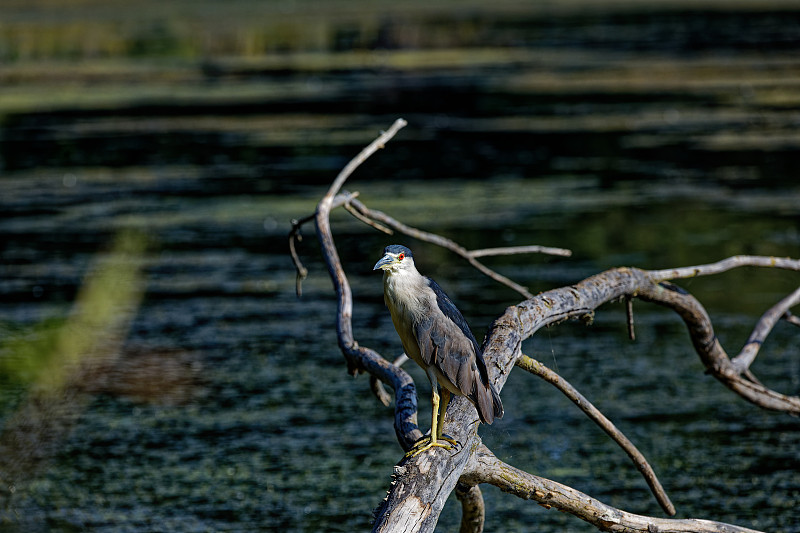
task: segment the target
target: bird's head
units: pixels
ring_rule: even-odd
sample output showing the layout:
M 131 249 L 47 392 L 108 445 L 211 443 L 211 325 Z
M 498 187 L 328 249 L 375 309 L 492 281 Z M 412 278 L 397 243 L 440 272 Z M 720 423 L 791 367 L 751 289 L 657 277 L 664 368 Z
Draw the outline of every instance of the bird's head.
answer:
M 407 268 L 413 267 L 414 263 L 412 253 L 410 249 L 401 245 L 389 245 L 384 250 L 384 255 L 375 265 L 373 270 L 381 269 L 385 271 L 391 271 L 395 272 Z

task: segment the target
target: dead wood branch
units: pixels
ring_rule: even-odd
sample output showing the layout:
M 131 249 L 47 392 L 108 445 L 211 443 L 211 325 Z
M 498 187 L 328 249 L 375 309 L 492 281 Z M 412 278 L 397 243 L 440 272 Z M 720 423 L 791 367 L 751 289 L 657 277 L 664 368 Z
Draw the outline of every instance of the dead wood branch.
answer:
M 395 430 L 399 441 L 406 450 L 422 435 L 417 426 L 416 419 L 417 410 L 415 384 L 409 375 L 399 367 L 390 363 L 373 350 L 358 345 L 353 336 L 352 329 L 352 293 L 348 281 L 341 264 L 331 231 L 329 216 L 338 192 L 346 180 L 359 165 L 387 142 L 407 123 L 399 118 L 391 127 L 363 150 L 342 170 L 318 205 L 314 217 L 317 229 L 317 234 L 329 272 L 339 300 L 337 307 L 337 337 L 351 374 L 361 371 L 365 371 L 391 385 L 395 392 Z
M 537 253 L 560 256 L 571 256 L 571 251 L 567 249 L 534 245 L 485 249 L 470 251 L 450 239 L 409 226 L 378 210 L 371 209 L 357 199 L 360 193 L 344 191 L 338 194 L 338 188 L 326 212 L 342 206 L 352 215 L 365 224 L 391 236 L 397 231 L 413 238 L 438 245 L 455 253 L 465 259 L 475 268 L 488 277 L 514 290 L 526 298 L 534 296 L 525 287 L 487 267 L 476 258 L 480 257 Z M 308 272 L 303 265 L 296 250 L 296 243 L 302 242 L 301 228 L 303 224 L 315 219 L 316 215 L 311 215 L 300 219 L 291 220 L 292 228 L 289 234 L 289 248 L 297 273 L 296 291 L 298 296 L 302 294 L 301 285 Z M 344 183 L 343 179 L 340 186 Z
M 485 519 L 485 508 L 482 494 L 478 485 L 476 484 L 470 486 L 460 482 L 456 487 L 455 493 L 462 506 L 462 519 L 460 529 L 460 533 L 482 533 Z
M 384 406 L 390 406 L 391 402 L 391 396 L 387 393 L 383 384 L 375 375 L 370 375 L 370 387 L 373 393 Z M 404 352 L 402 355 L 394 360 L 392 364 L 399 367 L 409 360 L 408 356 Z
M 520 285 L 506 277 L 487 267 L 480 262 L 465 248 L 451 240 L 444 237 L 409 226 L 380 211 L 367 208 L 364 204 L 357 200 L 349 202 L 362 216 L 414 238 L 440 246 L 449 250 L 464 258 L 475 268 L 492 279 L 511 288 L 526 298 L 533 297 L 526 287 Z
M 745 399 L 764 408 L 800 415 L 800 397 L 783 395 L 747 378 L 744 372 L 736 367 L 722 347 L 716 336 L 709 316 L 701 304 L 687 292 L 667 282 L 654 282 L 650 271 L 632 268 L 617 268 L 598 274 L 570 287 L 548 291 L 509 309 L 495 324 L 505 330 L 509 329 L 506 322 L 522 329 L 519 333 L 507 333 L 519 343 L 544 325 L 568 318 L 591 314 L 603 303 L 630 296 L 669 307 L 677 313 L 687 325 L 693 345 L 701 360 L 710 373 Z M 784 314 L 786 307 L 797 303 L 798 296 L 796 291 L 773 308 L 780 314 Z M 793 270 L 800 261 L 788 260 L 782 263 Z M 767 323 L 760 331 L 764 338 L 771 328 Z M 506 344 L 499 349 L 518 349 L 518 345 Z M 489 336 L 490 341 L 495 332 L 494 325 Z M 764 262 L 765 266 L 775 266 L 770 262 Z
M 791 307 L 800 304 L 800 287 L 790 295 L 783 299 L 765 313 L 760 319 L 745 345 L 738 355 L 732 359 L 732 363 L 735 369 L 740 373 L 746 372 L 753 363 L 763 343 L 768 335 L 780 319 L 786 315 Z
M 510 255 L 536 253 L 540 253 L 565 257 L 571 256 L 572 252 L 567 249 L 534 245 L 522 246 L 482 249 L 469 251 L 468 255 L 473 258 L 489 256 Z
M 676 510 L 656 476 L 652 468 L 644 456 L 628 438 L 607 418 L 566 380 L 540 362 L 523 354 L 516 362 L 517 366 L 543 379 L 553 385 L 573 402 L 613 440 L 625 451 L 645 479 L 654 495 L 664 511 L 671 516 L 676 514 Z
M 633 299 L 627 295 L 625 299 L 626 307 L 626 315 L 629 340 L 634 341 L 635 339 L 635 333 L 633 313 Z
M 533 500 L 546 508 L 554 508 L 578 517 L 605 531 L 650 533 L 654 531 L 661 533 L 754 533 L 754 530 L 712 521 L 692 519 L 666 519 L 637 515 L 614 508 L 568 486 L 522 471 L 499 460 L 486 447 L 480 447 L 474 456 L 474 467 L 464 477 L 464 482 L 474 484 L 485 482 L 498 487 L 502 490 L 527 500 Z
M 730 257 L 714 263 L 673 269 L 655 270 L 648 272 L 654 282 L 695 277 L 703 275 L 718 274 L 735 268 L 747 266 L 756 267 L 769 267 L 800 271 L 800 261 L 796 259 L 759 256 L 740 255 Z
M 715 334 L 710 318 L 701 304 L 687 292 L 673 285 L 664 282 L 657 284 L 646 284 L 637 289 L 637 297 L 668 307 L 678 313 L 688 328 L 694 348 L 709 373 L 743 398 L 763 408 L 800 415 L 800 397 L 783 395 L 764 386 L 756 380 L 750 378 L 750 374 L 747 368 L 740 368 L 729 358 Z M 758 328 L 764 338 L 771 329 L 771 325 L 765 324 L 763 328 Z M 798 290 L 781 302 L 796 302 Z

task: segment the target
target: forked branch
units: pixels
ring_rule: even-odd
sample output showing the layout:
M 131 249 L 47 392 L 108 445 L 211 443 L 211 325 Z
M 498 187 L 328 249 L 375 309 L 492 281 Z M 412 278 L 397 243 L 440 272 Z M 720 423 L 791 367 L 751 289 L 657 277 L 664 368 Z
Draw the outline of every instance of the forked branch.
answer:
M 656 284 L 646 284 L 639 289 L 637 296 L 642 299 L 668 307 L 679 315 L 687 326 L 694 348 L 709 373 L 743 398 L 761 407 L 796 415 L 800 415 L 800 397 L 784 395 L 766 387 L 755 379 L 744 364 L 736 364 L 729 357 L 716 336 L 710 318 L 701 304 L 689 293 L 669 283 L 664 282 Z M 760 320 L 756 330 L 762 343 L 777 321 L 770 320 L 771 312 Z M 785 309 L 787 305 L 797 305 L 800 294 L 800 289 L 777 304 L 773 309 Z M 800 270 L 800 261 L 787 259 L 785 263 L 789 268 Z
M 652 468 L 644 456 L 628 438 L 604 415 L 566 380 L 540 362 L 523 354 L 516 361 L 517 366 L 543 379 L 554 386 L 564 394 L 574 403 L 612 439 L 626 452 L 642 475 L 664 511 L 671 516 L 675 514 L 676 510 L 656 476 Z

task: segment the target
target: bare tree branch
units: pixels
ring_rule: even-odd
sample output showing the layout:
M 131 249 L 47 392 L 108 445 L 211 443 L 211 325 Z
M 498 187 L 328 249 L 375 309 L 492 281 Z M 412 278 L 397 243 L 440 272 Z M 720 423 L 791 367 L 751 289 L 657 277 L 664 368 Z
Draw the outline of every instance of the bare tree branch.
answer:
M 489 256 L 508 255 L 538 253 L 567 257 L 571 256 L 572 252 L 567 249 L 534 245 L 522 246 L 482 249 L 469 251 L 468 255 L 473 258 Z
M 290 222 L 292 227 L 288 235 L 290 255 L 296 268 L 296 293 L 298 297 L 302 296 L 302 281 L 304 281 L 308 274 L 308 270 L 303 265 L 296 250 L 296 243 L 302 242 L 302 236 L 300 232 L 302 225 L 305 221 L 313 220 L 313 215 L 300 220 L 294 219 Z
M 571 256 L 571 251 L 567 249 L 534 245 L 486 249 L 470 251 L 450 239 L 409 226 L 380 211 L 371 209 L 356 199 L 360 193 L 344 191 L 334 196 L 327 211 L 343 205 L 349 213 L 362 222 L 384 233 L 391 235 L 396 231 L 417 239 L 435 244 L 452 251 L 465 259 L 475 268 L 492 279 L 514 290 L 526 298 L 534 296 L 523 286 L 487 267 L 477 260 L 478 257 L 535 253 L 562 256 Z M 292 228 L 289 234 L 290 253 L 297 271 L 297 294 L 301 296 L 301 284 L 307 275 L 307 271 L 298 256 L 295 243 L 301 241 L 300 227 L 316 217 L 310 216 L 297 220 L 291 220 Z M 361 153 L 359 163 L 365 161 L 368 156 L 362 158 Z M 355 165 L 348 172 L 352 172 L 359 165 Z M 341 179 L 340 188 L 345 181 Z
M 391 396 L 387 393 L 383 384 L 375 375 L 370 375 L 370 388 L 374 394 L 382 404 L 388 407 L 391 402 Z M 392 362 L 393 365 L 399 367 L 409 360 L 408 356 L 404 353 Z
M 756 357 L 765 339 L 780 319 L 786 315 L 791 307 L 800 304 L 800 286 L 794 292 L 780 301 L 763 315 L 752 332 L 747 342 L 739 354 L 732 359 L 732 363 L 735 369 L 742 373 L 749 369 Z
M 290 255 L 296 268 L 296 293 L 298 297 L 302 296 L 302 283 L 309 273 L 302 263 L 296 248 L 296 244 L 302 241 L 302 235 L 300 232 L 303 224 L 315 220 L 316 214 L 312 214 L 300 219 L 295 219 L 291 220 L 291 229 L 288 235 Z M 347 192 L 336 195 L 333 200 L 330 206 L 331 210 L 346 204 L 351 197 L 357 196 L 356 192 L 354 196 Z
M 626 309 L 626 313 L 628 332 L 629 340 L 634 341 L 635 339 L 635 333 L 633 313 L 633 298 L 629 296 L 625 296 Z
M 523 354 L 516 362 L 517 366 L 543 379 L 557 388 L 574 403 L 624 450 L 644 477 L 661 507 L 668 515 L 675 515 L 676 511 L 674 506 L 667 495 L 649 463 L 644 456 L 628 438 L 589 401 L 568 382 L 556 373 L 540 362 Z
M 754 530 L 727 524 L 705 520 L 689 519 L 667 519 L 644 516 L 626 512 L 610 506 L 568 486 L 530 474 L 500 461 L 485 446 L 481 446 L 474 456 L 474 463 L 469 473 L 464 475 L 465 483 L 476 484 L 486 482 L 498 487 L 502 490 L 524 499 L 534 500 L 545 508 L 554 508 L 578 517 L 605 531 L 619 532 L 666 533 L 755 533 Z
M 783 395 L 766 387 L 755 380 L 749 379 L 730 359 L 715 334 L 710 318 L 700 303 L 686 291 L 668 283 L 664 282 L 657 284 L 645 284 L 638 288 L 637 296 L 646 301 L 650 301 L 673 309 L 685 321 L 695 350 L 709 373 L 743 398 L 763 408 L 785 412 L 795 415 L 800 414 L 800 397 Z
M 689 278 L 703 275 L 718 274 L 736 268 L 745 266 L 762 267 L 772 267 L 790 270 L 800 271 L 800 260 L 788 258 L 782 258 L 758 256 L 741 255 L 730 257 L 720 261 L 710 264 L 671 269 L 657 270 L 649 271 L 651 279 L 655 282 L 685 278 Z
M 533 297 L 527 288 L 517 283 L 487 267 L 470 255 L 470 252 L 460 245 L 451 240 L 444 237 L 409 226 L 398 221 L 383 212 L 367 208 L 364 204 L 357 200 L 353 200 L 351 204 L 363 215 L 388 227 L 419 240 L 435 244 L 451 251 L 464 258 L 475 268 L 490 278 L 511 288 L 526 298 Z
M 363 215 L 353 207 L 351 200 L 357 197 L 358 193 L 354 193 L 351 198 L 344 205 L 345 209 L 352 215 L 363 223 L 376 229 L 388 235 L 392 235 L 394 234 L 393 230 L 373 221 L 369 218 Z
M 459 482 L 456 486 L 455 493 L 462 506 L 462 519 L 460 527 L 460 533 L 482 533 L 485 519 L 485 507 L 483 497 L 480 489 L 478 485 L 467 485 Z
M 346 180 L 358 166 L 393 137 L 407 123 L 399 118 L 389 130 L 381 135 L 352 159 L 336 178 L 326 194 L 320 201 L 314 216 L 316 222 L 317 234 L 329 272 L 339 300 L 337 307 L 337 338 L 348 365 L 348 371 L 354 375 L 359 371 L 365 371 L 392 385 L 395 392 L 395 429 L 399 442 L 407 450 L 422 435 L 417 426 L 417 402 L 415 385 L 409 374 L 397 366 L 393 365 L 373 350 L 358 345 L 353 336 L 352 327 L 352 293 L 334 243 L 329 220 L 330 212 L 334 205 L 337 194 Z

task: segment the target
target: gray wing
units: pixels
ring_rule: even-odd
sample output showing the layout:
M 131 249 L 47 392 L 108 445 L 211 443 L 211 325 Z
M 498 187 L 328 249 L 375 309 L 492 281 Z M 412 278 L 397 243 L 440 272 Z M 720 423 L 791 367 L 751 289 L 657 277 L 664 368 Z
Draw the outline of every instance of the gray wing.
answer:
M 435 281 L 429 278 L 425 278 L 429 285 L 436 295 L 438 306 L 445 316 L 454 322 L 466 338 L 471 342 L 476 359 L 476 363 L 482 383 L 488 383 L 488 375 L 485 363 L 480 348 L 465 319 L 453 302 Z
M 480 348 L 465 319 L 455 305 L 437 283 L 426 277 L 429 288 L 435 293 L 438 309 L 416 325 L 415 331 L 423 360 L 429 365 L 434 364 L 439 370 L 461 394 L 467 397 L 476 407 L 482 421 L 491 423 L 494 417 L 501 417 L 503 413 L 502 404 L 497 393 L 489 382 L 487 369 Z
M 456 306 L 439 285 L 433 280 L 426 277 L 426 280 L 429 286 L 435 294 L 437 299 L 437 304 L 445 316 L 453 321 L 467 338 L 470 340 L 474 347 L 475 352 L 479 354 L 480 349 L 478 344 L 470 329 L 468 324 Z M 484 367 L 485 374 L 485 364 Z

